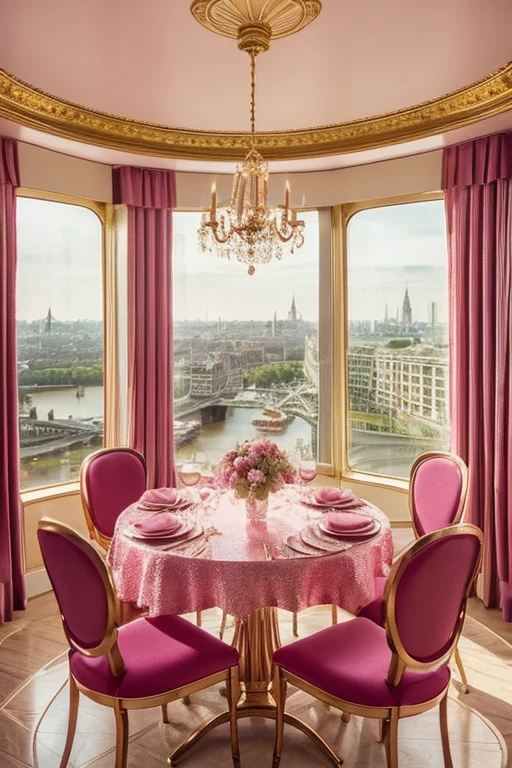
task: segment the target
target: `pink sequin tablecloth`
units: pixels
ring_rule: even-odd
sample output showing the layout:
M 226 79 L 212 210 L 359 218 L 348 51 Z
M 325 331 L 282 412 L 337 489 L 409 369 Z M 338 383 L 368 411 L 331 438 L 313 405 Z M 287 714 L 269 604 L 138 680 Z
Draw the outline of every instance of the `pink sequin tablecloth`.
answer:
M 246 516 L 245 502 L 236 499 L 230 491 L 213 491 L 209 499 L 201 502 L 191 509 L 190 514 L 209 532 L 208 545 L 200 555 L 191 557 L 155 548 L 153 544 L 131 538 L 124 533 L 128 525 L 147 514 L 133 505 L 125 510 L 118 520 L 108 557 L 120 599 L 148 609 L 151 615 L 199 611 L 216 606 L 233 615 L 243 616 L 264 606 L 275 606 L 291 611 L 299 611 L 312 605 L 335 604 L 353 613 L 374 598 L 374 577 L 387 573 L 394 552 L 389 521 L 383 512 L 368 504 L 358 511 L 365 512 L 380 521 L 380 531 L 373 539 L 352 546 L 344 551 L 316 556 L 285 557 L 283 545 L 288 536 L 296 534 L 321 515 L 299 501 L 302 488 L 288 486 L 270 497 L 266 522 L 250 522 Z

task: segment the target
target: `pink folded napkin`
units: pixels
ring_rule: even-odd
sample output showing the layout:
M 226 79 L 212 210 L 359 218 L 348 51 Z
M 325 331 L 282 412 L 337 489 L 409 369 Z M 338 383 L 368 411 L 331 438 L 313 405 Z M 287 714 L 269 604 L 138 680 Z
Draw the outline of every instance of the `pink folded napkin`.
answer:
M 183 524 L 181 520 L 175 515 L 171 513 L 159 513 L 133 523 L 133 529 L 139 533 L 146 534 L 155 534 L 162 533 L 169 534 L 178 530 Z
M 374 519 L 366 515 L 361 515 L 356 513 L 344 512 L 338 513 L 330 513 L 326 516 L 325 527 L 334 533 L 353 532 L 365 532 L 371 530 L 374 525 Z
M 146 491 L 141 497 L 140 502 L 155 504 L 164 504 L 170 506 L 176 505 L 182 501 L 179 491 L 174 488 L 167 488 L 163 488 L 151 489 Z
M 313 499 L 315 503 L 323 505 L 331 505 L 333 506 L 340 503 L 345 503 L 355 498 L 353 492 L 349 490 L 335 488 L 323 487 L 314 491 L 313 495 Z

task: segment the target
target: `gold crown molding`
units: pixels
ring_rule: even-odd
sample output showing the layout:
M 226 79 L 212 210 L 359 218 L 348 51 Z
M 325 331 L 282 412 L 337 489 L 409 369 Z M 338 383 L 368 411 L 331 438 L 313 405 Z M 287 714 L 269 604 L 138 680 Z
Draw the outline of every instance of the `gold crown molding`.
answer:
M 252 0 L 248 2 L 244 0 L 194 0 L 190 10 L 195 19 L 210 31 L 231 38 L 238 39 L 240 27 L 250 24 L 262 25 L 268 27 L 270 31 L 270 39 L 275 39 L 296 33 L 315 20 L 322 8 L 321 0 Z
M 215 161 L 237 161 L 251 149 L 251 138 L 248 132 L 218 132 L 190 130 L 137 121 L 92 110 L 47 94 L 19 80 L 0 69 L 0 116 L 16 123 L 64 138 L 117 150 L 163 157 Z M 423 138 L 462 127 L 510 110 L 512 106 L 512 61 L 505 66 L 481 81 L 437 99 L 390 113 L 339 124 L 291 131 L 261 132 L 256 134 L 256 148 L 269 160 L 281 160 L 309 158 L 367 150 Z

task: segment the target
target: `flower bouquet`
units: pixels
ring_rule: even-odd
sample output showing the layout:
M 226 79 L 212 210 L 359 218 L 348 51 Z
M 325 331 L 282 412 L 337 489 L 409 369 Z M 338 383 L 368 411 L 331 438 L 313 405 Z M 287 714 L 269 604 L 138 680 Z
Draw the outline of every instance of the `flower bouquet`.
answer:
M 255 503 L 259 501 L 268 503 L 268 495 L 279 490 L 285 485 L 293 483 L 295 479 L 295 471 L 285 452 L 281 451 L 276 444 L 266 438 L 262 437 L 239 444 L 232 450 L 227 453 L 215 467 L 215 481 L 219 487 L 232 489 L 237 498 L 247 499 L 249 512 L 254 511 Z

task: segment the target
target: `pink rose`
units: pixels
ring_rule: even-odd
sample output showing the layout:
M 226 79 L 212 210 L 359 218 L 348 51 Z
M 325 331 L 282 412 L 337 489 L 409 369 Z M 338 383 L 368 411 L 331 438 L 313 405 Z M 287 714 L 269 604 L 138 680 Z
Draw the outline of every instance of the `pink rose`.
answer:
M 257 469 L 251 469 L 247 476 L 247 480 L 252 484 L 257 484 L 263 482 L 265 478 L 265 476 L 263 472 Z

